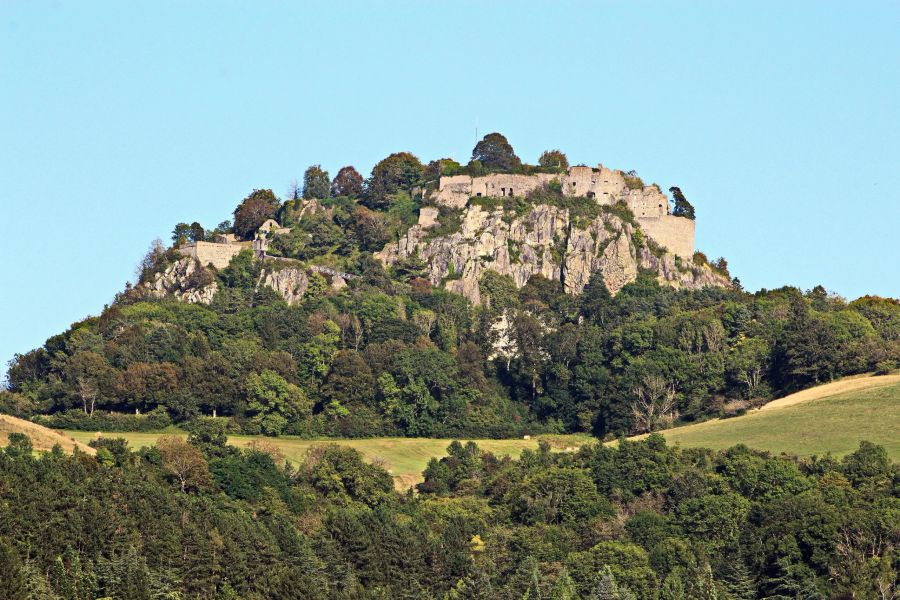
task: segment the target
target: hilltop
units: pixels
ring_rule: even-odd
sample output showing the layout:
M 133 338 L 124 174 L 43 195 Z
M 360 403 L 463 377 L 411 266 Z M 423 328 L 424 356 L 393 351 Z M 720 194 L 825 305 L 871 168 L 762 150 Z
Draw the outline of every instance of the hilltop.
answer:
M 871 296 L 848 302 L 819 287 L 805 291 L 789 287 L 750 294 L 729 274 L 726 260 L 710 261 L 693 247 L 697 212 L 680 188 L 646 184 L 635 172 L 571 165 L 560 150 L 546 151 L 534 166 L 522 162 L 502 135 L 489 133 L 475 148 L 468 165 L 442 158 L 425 164 L 408 152 L 394 153 L 377 163 L 366 180 L 349 165 L 332 177 L 316 164 L 306 170 L 303 181 L 284 201 L 268 189 L 253 190 L 234 209 L 233 218 L 210 230 L 197 223 L 175 225 L 170 244 L 155 243 L 139 265 L 140 275 L 99 316 L 88 318 L 10 363 L 8 391 L 0 393 L 0 410 L 59 429 L 150 431 L 214 415 L 227 417 L 232 431 L 247 434 L 356 437 L 388 436 L 485 438 L 584 432 L 606 438 L 744 412 L 777 397 L 842 376 L 894 368 L 900 355 L 900 302 Z

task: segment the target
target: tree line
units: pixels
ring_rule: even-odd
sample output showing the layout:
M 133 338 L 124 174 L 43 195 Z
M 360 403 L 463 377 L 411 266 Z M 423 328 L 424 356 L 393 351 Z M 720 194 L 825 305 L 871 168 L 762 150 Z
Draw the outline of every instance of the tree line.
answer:
M 594 599 L 645 600 L 789 598 L 889 598 L 896 586 L 900 473 L 882 448 L 866 443 L 841 460 L 825 457 L 800 460 L 754 452 L 741 446 L 718 452 L 672 448 L 656 433 L 643 441 L 585 447 L 575 453 L 554 453 L 544 444 L 515 460 L 489 455 L 472 443 L 452 443 L 445 458 L 430 461 L 417 494 L 394 492 L 390 476 L 380 467 L 365 463 L 354 449 L 335 446 L 317 447 L 299 464 L 287 464 L 276 450 L 263 444 L 243 450 L 227 445 L 223 420 L 198 421 L 188 438 L 162 437 L 157 445 L 134 452 L 120 439 L 97 439 L 95 456 L 56 450 L 36 458 L 26 435 L 14 434 L 0 458 L 0 596 L 7 600 L 290 599 Z

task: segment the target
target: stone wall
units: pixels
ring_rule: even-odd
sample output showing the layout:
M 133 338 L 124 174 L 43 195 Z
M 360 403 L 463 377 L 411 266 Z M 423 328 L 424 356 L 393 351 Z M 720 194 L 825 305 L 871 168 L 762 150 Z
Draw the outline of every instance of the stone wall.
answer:
M 206 266 L 210 264 L 218 269 L 222 269 L 228 266 L 232 258 L 240 252 L 245 246 L 241 244 L 230 243 L 226 244 L 206 242 L 194 242 L 181 247 L 177 250 L 183 255 L 197 259 L 202 266 Z
M 497 173 L 479 177 L 460 175 L 441 178 L 434 198 L 438 205 L 457 209 L 465 207 L 469 199 L 474 196 L 496 197 L 523 196 L 555 179 L 559 181 L 564 195 L 595 198 L 600 205 L 612 204 L 620 200 L 626 202 L 636 216 L 654 217 L 669 214 L 668 198 L 654 185 L 635 190 L 628 189 L 623 172 L 598 165 L 596 169 L 584 166 L 570 167 L 566 174 L 554 174 L 540 173 L 532 175 L 522 175 Z
M 638 217 L 637 219 L 644 233 L 657 243 L 676 255 L 686 259 L 692 259 L 694 251 L 695 221 L 691 219 L 669 215 L 655 217 Z
M 655 184 L 637 189 L 628 188 L 624 172 L 599 165 L 595 168 L 583 166 L 570 167 L 567 173 L 558 175 L 544 173 L 532 175 L 492 174 L 480 177 L 461 175 L 441 178 L 434 199 L 438 205 L 456 208 L 464 208 L 472 196 L 498 197 L 511 196 L 523 196 L 555 179 L 559 181 L 564 195 L 593 198 L 601 205 L 611 205 L 620 201 L 625 203 L 641 224 L 644 231 L 650 238 L 680 256 L 688 258 L 694 254 L 694 221 L 670 215 L 669 199 Z

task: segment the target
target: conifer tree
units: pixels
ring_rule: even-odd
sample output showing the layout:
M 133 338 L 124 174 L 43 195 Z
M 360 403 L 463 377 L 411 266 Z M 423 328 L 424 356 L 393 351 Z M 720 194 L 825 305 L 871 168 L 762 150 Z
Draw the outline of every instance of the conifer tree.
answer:
M 564 568 L 558 576 L 551 594 L 551 600 L 577 600 L 578 597 L 576 588 L 574 582 L 569 574 L 568 570 Z
M 18 555 L 13 547 L 2 539 L 0 539 L 0 598 L 11 600 L 28 600 L 26 582 L 21 562 Z

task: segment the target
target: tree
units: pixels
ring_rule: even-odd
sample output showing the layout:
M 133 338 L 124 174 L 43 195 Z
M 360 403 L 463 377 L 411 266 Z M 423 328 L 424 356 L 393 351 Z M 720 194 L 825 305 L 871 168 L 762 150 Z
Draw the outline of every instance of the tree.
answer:
M 78 352 L 67 359 L 65 368 L 66 378 L 77 396 L 81 399 L 84 412 L 89 415 L 93 415 L 97 399 L 111 392 L 115 381 L 115 371 L 103 356 L 95 352 L 87 351 Z
M 680 189 L 680 188 L 674 186 L 669 188 L 669 190 L 673 195 L 675 205 L 672 215 L 683 217 L 690 219 L 695 219 L 695 210 L 693 206 L 685 197 Z
M 583 523 L 596 516 L 610 511 L 609 503 L 598 494 L 596 486 L 584 470 L 554 467 L 542 471 L 526 479 L 510 491 L 507 500 L 511 506 L 511 513 L 514 518 L 523 523 L 531 525 L 543 523 L 554 524 L 570 524 Z
M 158 271 L 165 261 L 166 253 L 166 249 L 161 239 L 157 238 L 151 242 L 150 247 L 136 267 L 135 272 L 139 283 L 145 281 L 153 274 Z
M 423 178 L 424 167 L 416 156 L 408 152 L 400 152 L 392 154 L 375 165 L 367 183 L 366 196 L 366 204 L 371 208 L 385 209 L 390 205 L 390 196 L 403 189 L 409 189 Z
M 369 399 L 373 399 L 377 390 L 376 381 L 368 365 L 357 352 L 349 350 L 340 350 L 334 357 L 331 365 L 331 369 L 322 387 L 322 394 L 333 402 L 337 402 L 349 406 L 355 404 L 368 404 Z
M 635 432 L 642 433 L 654 431 L 661 426 L 665 427 L 670 426 L 677 416 L 675 408 L 675 387 L 659 375 L 645 375 L 640 384 L 633 388 L 634 399 L 631 404 L 631 409 L 634 420 Z
M 189 229 L 190 227 L 189 239 L 193 242 L 204 241 L 206 238 L 206 232 L 200 223 L 195 221 L 190 224 Z
M 190 225 L 180 222 L 174 227 L 171 238 L 174 246 L 179 246 L 185 243 L 189 237 L 191 232 Z
M 764 339 L 755 337 L 741 337 L 738 342 L 729 352 L 726 359 L 726 368 L 731 378 L 736 382 L 745 387 L 746 397 L 751 400 L 757 397 L 757 392 L 763 383 L 763 378 L 769 367 L 770 347 Z
M 158 439 L 156 445 L 163 460 L 163 467 L 178 478 L 182 492 L 186 492 L 189 488 L 197 490 L 209 487 L 212 481 L 207 463 L 199 449 L 189 443 L 179 436 L 175 435 L 165 435 Z
M 472 153 L 472 161 L 479 161 L 487 170 L 516 171 L 521 165 L 521 161 L 504 135 L 495 132 L 488 134 L 480 141 L 475 146 Z
M 592 591 L 590 597 L 591 600 L 621 600 L 622 596 L 614 575 L 609 566 L 605 566 Z
M 429 162 L 425 169 L 424 174 L 426 181 L 436 181 L 443 176 L 449 176 L 457 174 L 461 170 L 461 165 L 453 159 L 447 158 L 443 158 Z
M 556 580 L 550 596 L 551 600 L 577 600 L 578 596 L 575 584 L 566 568 L 563 568 Z
M 275 216 L 280 204 L 277 198 L 270 189 L 255 189 L 241 202 L 234 212 L 234 233 L 244 239 L 251 239 L 262 223 Z
M 361 195 L 364 190 L 364 179 L 353 166 L 344 166 L 339 171 L 331 183 L 331 195 L 335 197 L 343 196 L 354 197 Z
M 557 149 L 549 150 L 543 152 L 539 158 L 538 163 L 541 167 L 548 168 L 553 168 L 561 170 L 565 170 L 569 168 L 569 163 L 566 154 Z
M 0 598 L 7 600 L 27 600 L 28 596 L 26 588 L 26 583 L 20 559 L 14 548 L 0 536 Z
M 329 197 L 329 176 L 328 172 L 323 170 L 320 165 L 312 165 L 306 169 L 304 174 L 303 195 L 303 199 L 323 199 Z
M 260 373 L 251 373 L 246 384 L 249 411 L 253 415 L 250 422 L 259 431 L 267 435 L 278 435 L 284 432 L 287 426 L 311 415 L 312 406 L 305 393 L 296 385 L 288 383 L 281 375 L 267 368 Z

